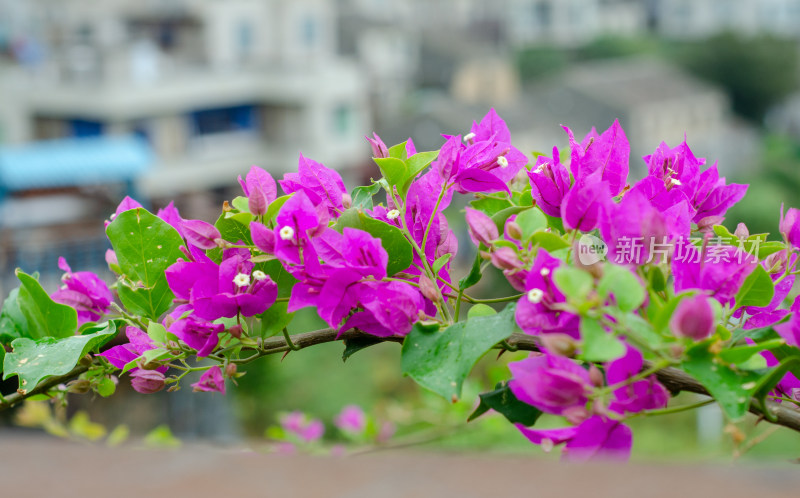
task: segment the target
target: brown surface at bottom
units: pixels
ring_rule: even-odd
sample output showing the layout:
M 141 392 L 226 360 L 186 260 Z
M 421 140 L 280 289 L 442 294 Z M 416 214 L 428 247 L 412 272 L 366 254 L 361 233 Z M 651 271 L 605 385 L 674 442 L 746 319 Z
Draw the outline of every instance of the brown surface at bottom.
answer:
M 0 498 L 81 496 L 86 497 L 168 497 L 189 496 L 248 497 L 252 496 L 377 498 L 466 497 L 574 496 L 627 498 L 691 496 L 737 498 L 758 498 L 796 496 L 800 487 L 800 474 L 790 469 L 771 469 L 764 467 L 657 464 L 612 465 L 608 464 L 572 465 L 521 457 L 482 456 L 477 454 L 447 454 L 400 452 L 393 451 L 341 458 L 279 455 L 217 449 L 199 446 L 170 451 L 110 449 L 49 439 L 6 437 L 0 440 Z

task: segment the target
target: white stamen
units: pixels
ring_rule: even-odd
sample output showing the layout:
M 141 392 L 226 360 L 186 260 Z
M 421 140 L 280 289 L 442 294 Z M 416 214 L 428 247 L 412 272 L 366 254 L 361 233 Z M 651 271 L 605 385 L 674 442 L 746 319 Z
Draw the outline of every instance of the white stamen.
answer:
M 400 211 L 396 209 L 392 209 L 394 210 L 390 210 L 387 214 L 387 218 L 390 220 L 393 220 L 399 217 L 400 213 Z
M 237 274 L 233 280 L 234 284 L 239 287 L 243 287 L 251 285 L 250 284 L 250 276 L 246 274 L 240 273 L 238 274 Z
M 69 273 L 64 273 L 61 278 L 62 281 L 66 281 L 70 279 L 71 277 Z
M 542 268 L 540 271 L 540 275 L 542 276 L 546 276 L 550 274 L 550 270 L 547 268 Z
M 542 301 L 544 296 L 544 292 L 540 289 L 534 288 L 527 293 L 527 297 L 528 301 L 534 304 L 538 304 Z
M 264 272 L 260 270 L 255 270 L 252 275 L 255 280 L 260 281 L 264 280 L 268 277 L 267 276 Z
M 112 213 L 110 216 L 110 221 L 113 221 L 116 217 L 116 213 Z
M 542 450 L 546 453 L 549 453 L 554 447 L 554 443 L 551 439 L 547 438 L 543 438 L 541 442 L 541 446 Z
M 534 173 L 540 173 L 545 170 L 546 164 L 548 163 L 541 163 L 534 171 Z
M 671 178 L 670 181 L 671 184 L 675 186 L 679 186 L 682 184 L 681 181 L 675 178 Z
M 289 226 L 285 226 L 279 231 L 279 235 L 282 240 L 291 240 L 295 237 L 294 236 L 295 233 L 293 228 Z
M 498 165 L 502 168 L 506 168 L 508 165 L 508 160 L 503 156 L 499 156 L 497 159 L 497 161 Z
M 476 135 L 475 134 L 470 132 L 463 136 L 463 140 L 464 142 L 468 142 L 474 139 Z

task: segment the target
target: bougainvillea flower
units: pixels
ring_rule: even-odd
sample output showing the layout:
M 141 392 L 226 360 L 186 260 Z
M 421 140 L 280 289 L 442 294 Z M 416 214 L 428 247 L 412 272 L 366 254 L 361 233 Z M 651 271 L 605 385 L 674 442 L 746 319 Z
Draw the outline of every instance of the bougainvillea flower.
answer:
M 748 306 L 737 309 L 732 317 L 739 318 L 744 314 L 750 316 L 741 328 L 748 330 L 770 326 L 778 322 L 789 314 L 789 310 L 779 308 L 787 298 L 794 285 L 796 276 L 791 274 L 785 274 L 786 266 L 786 251 L 779 251 L 760 263 L 768 272 L 773 265 L 777 266 L 770 275 L 774 285 L 773 297 L 768 305 L 763 307 Z M 790 268 L 793 267 L 798 257 L 797 254 L 792 254 Z
M 146 351 L 157 348 L 150 337 L 144 331 L 132 326 L 126 326 L 126 335 L 129 341 L 128 343 L 112 347 L 98 355 L 106 358 L 115 368 L 122 369 L 128 363 L 134 360 L 140 356 Z M 159 372 L 163 373 L 167 371 L 167 366 L 162 366 L 157 368 Z M 135 367 L 129 371 L 133 372 L 139 368 Z
M 545 451 L 549 451 L 556 445 L 567 443 L 562 454 L 562 459 L 577 462 L 592 460 L 610 460 L 625 461 L 629 460 L 632 443 L 632 434 L 630 429 L 621 422 L 598 415 L 590 417 L 577 426 L 553 429 L 530 429 L 520 424 L 514 424 L 520 432 L 533 443 L 541 446 Z
M 276 218 L 275 237 L 275 255 L 285 263 L 301 264 L 301 250 L 310 242 L 310 236 L 320 231 L 327 229 L 328 219 L 328 213 L 323 204 L 313 202 L 306 192 L 301 190 L 295 193 L 281 208 Z M 321 210 L 316 208 L 315 206 L 324 208 Z
M 698 294 L 694 296 L 686 297 L 680 301 L 673 314 L 670 320 L 670 329 L 677 337 L 687 337 L 697 341 L 703 340 L 711 335 L 715 331 L 717 319 L 708 297 L 702 294 Z
M 377 238 L 362 230 L 346 227 L 341 234 L 335 230 L 331 229 L 326 230 L 320 235 L 312 240 L 315 249 L 320 258 L 328 265 L 339 268 L 349 268 L 355 270 L 363 277 L 371 276 L 377 279 L 382 279 L 387 276 L 386 271 L 388 260 L 388 254 L 382 246 L 381 239 Z
M 155 370 L 146 370 L 137 368 L 137 369 L 130 371 L 131 383 L 133 389 L 142 394 L 151 394 L 162 390 L 165 386 L 166 377 L 162 372 Z
M 681 254 L 677 254 L 672 263 L 672 268 L 676 293 L 694 289 L 699 290 L 716 299 L 724 306 L 733 302 L 734 297 L 744 281 L 753 270 L 757 264 L 752 257 L 740 249 L 729 246 L 715 246 L 714 252 L 703 251 L 690 243 L 683 247 Z
M 218 265 L 210 260 L 202 262 L 178 262 L 170 266 L 166 271 L 167 281 L 176 298 L 190 303 L 197 317 L 207 320 L 213 320 L 223 317 L 234 317 L 239 313 L 244 316 L 251 316 L 262 313 L 273 304 L 277 296 L 277 286 L 269 276 L 259 271 L 253 271 L 254 266 L 249 257 L 249 251 L 229 250 L 224 251 L 223 261 Z
M 800 296 L 797 296 L 790 308 L 791 315 L 788 321 L 775 325 L 774 327 L 776 331 L 786 342 L 790 346 L 800 347 Z
M 596 179 L 592 183 L 596 181 L 606 181 L 611 196 L 617 196 L 622 192 L 627 183 L 629 168 L 630 147 L 624 131 L 616 119 L 611 127 L 599 136 L 594 127 L 579 145 L 576 141 L 572 132 L 568 127 L 563 127 L 568 135 L 571 154 L 570 169 L 577 183 L 584 181 L 591 176 Z
M 629 459 L 632 446 L 632 433 L 629 427 L 616 420 L 598 415 L 594 415 L 583 422 L 578 426 L 575 434 L 567 443 L 562 454 L 563 459 L 575 462 L 581 462 L 591 460 L 606 460 L 625 461 Z
M 309 443 L 319 440 L 324 435 L 324 424 L 319 420 L 310 418 L 302 412 L 297 411 L 282 415 L 280 421 L 281 425 L 285 431 L 293 434 L 303 440 L 304 442 Z
M 170 325 L 168 330 L 174 334 L 190 347 L 197 350 L 197 357 L 206 357 L 215 349 L 219 342 L 219 334 L 225 330 L 224 324 L 216 324 L 200 319 L 193 315 L 189 315 L 188 317 L 177 320 Z
M 271 175 L 263 169 L 253 165 L 244 180 L 239 175 L 238 180 L 248 201 L 248 207 L 251 213 L 255 215 L 262 215 L 266 214 L 269 204 L 277 198 L 277 186 L 275 181 Z
M 640 265 L 653 261 L 658 262 L 657 254 L 665 256 L 669 248 L 667 244 L 673 231 L 666 215 L 654 206 L 639 191 L 631 190 L 623 198 L 619 204 L 608 203 L 603 206 L 603 215 L 600 219 L 599 226 L 601 235 L 609 250 L 608 259 L 618 264 L 633 265 Z M 674 221 L 680 217 L 669 217 Z
M 79 325 L 92 321 L 97 321 L 109 310 L 113 297 L 107 285 L 95 274 L 91 272 L 73 272 L 64 257 L 59 257 L 58 266 L 65 273 L 62 277 L 63 286 L 50 296 L 56 302 L 76 308 Z
M 258 249 L 267 254 L 274 254 L 276 241 L 276 236 L 273 230 L 271 230 L 261 223 L 253 220 L 250 225 L 250 232 L 253 243 Z
M 549 255 L 546 250 L 540 249 L 527 276 L 524 294 L 520 299 L 515 314 L 516 322 L 525 333 L 534 335 L 557 332 L 569 335 L 576 339 L 580 338 L 579 328 L 580 324 L 580 316 L 558 309 L 554 305 L 567 302 L 565 296 L 557 287 L 552 278 L 553 271 L 562 265 L 562 261 Z
M 773 390 L 768 393 L 771 395 L 788 397 L 796 401 L 800 401 L 800 381 L 792 372 L 787 372 L 777 384 Z M 760 354 L 766 361 L 767 367 L 772 368 L 777 367 L 780 363 L 773 353 L 769 351 L 761 351 Z M 751 338 L 745 338 L 746 342 L 750 345 L 756 344 Z M 780 403 L 782 401 L 778 399 L 776 402 Z
M 626 354 L 608 364 L 606 370 L 606 380 L 609 385 L 616 385 L 622 383 L 628 384 L 613 390 L 613 398 L 608 409 L 621 414 L 630 413 L 635 413 L 645 410 L 658 409 L 666 406 L 669 399 L 669 392 L 653 375 L 629 384 L 629 380 L 639 374 L 643 369 L 643 355 L 637 350 L 626 344 Z
M 181 237 L 185 238 L 185 234 L 183 232 L 183 219 L 175 206 L 172 200 L 168 205 L 158 211 L 157 216 L 177 230 Z
M 568 409 L 584 407 L 588 400 L 588 395 L 591 391 L 592 387 L 588 371 L 569 358 L 550 354 L 533 355 L 521 361 L 513 362 L 508 365 L 512 375 L 509 387 L 514 394 L 516 398 L 537 408 L 546 413 L 561 415 Z
M 340 333 L 355 328 L 367 333 L 381 337 L 387 337 L 395 335 L 405 336 L 410 332 L 413 325 L 418 319 L 420 310 L 424 308 L 423 296 L 416 288 L 409 284 L 397 281 L 382 282 L 369 281 L 358 284 L 354 289 L 356 296 L 356 302 L 365 310 L 354 313 L 339 330 Z
M 566 229 L 575 229 L 586 232 L 590 231 L 597 227 L 606 205 L 612 203 L 607 182 L 603 181 L 579 180 L 565 196 L 561 205 L 561 218 Z
M 466 207 L 466 220 L 470 239 L 478 247 L 481 243 L 488 247 L 491 246 L 491 242 L 497 239 L 499 235 L 497 227 L 493 220 L 484 213 L 470 207 Z
M 642 157 L 648 167 L 648 177 L 657 180 L 667 192 L 681 192 L 689 199 L 693 199 L 696 192 L 699 179 L 700 167 L 705 164 L 705 159 L 695 157 L 685 140 L 674 148 L 670 148 L 665 142 L 661 143 L 652 154 Z
M 791 246 L 796 249 L 800 249 L 800 210 L 795 208 L 789 208 L 784 216 L 783 204 L 782 206 L 779 227 L 780 232 Z
M 198 382 L 191 384 L 194 392 L 218 392 L 225 395 L 225 380 L 220 366 L 217 365 L 212 367 L 202 374 Z
M 388 148 L 382 140 L 377 134 L 373 132 L 373 138 L 365 136 L 371 147 L 372 151 L 372 158 L 384 158 L 389 157 Z
M 202 220 L 183 220 L 181 233 L 185 238 L 188 243 L 201 249 L 208 250 L 213 249 L 217 247 L 217 240 L 221 239 L 221 235 L 218 229 L 212 225 Z
M 334 424 L 341 430 L 350 433 L 362 433 L 366 428 L 367 420 L 364 412 L 358 405 L 349 405 L 344 407 L 340 413 L 334 418 Z
M 497 113 L 492 107 L 479 123 L 473 122 L 470 132 L 471 136 L 470 141 L 478 142 L 487 141 L 492 143 L 496 147 L 500 146 L 504 152 L 506 166 L 501 166 L 500 170 L 494 170 L 493 174 L 506 184 L 529 162 L 526 155 L 516 148 L 511 145 L 511 134 L 504 120 Z
M 743 198 L 749 185 L 737 184 L 726 185 L 724 176 L 720 179 L 716 163 L 700 174 L 698 181 L 697 189 L 694 196 L 693 205 L 696 211 L 693 221 L 697 222 L 707 217 L 714 216 L 724 216 L 727 210 Z
M 558 148 L 553 146 L 552 159 L 542 155 L 538 157 L 535 166 L 527 173 L 532 187 L 531 194 L 536 201 L 536 205 L 542 209 L 548 216 L 561 217 L 561 208 L 564 198 L 570 188 L 570 177 L 567 168 L 561 163 Z
M 315 161 L 305 158 L 300 154 L 298 173 L 286 173 L 283 179 L 278 182 L 283 190 L 287 193 L 298 192 L 302 190 L 315 205 L 324 205 L 328 210 L 331 216 L 336 217 L 344 209 L 342 201 L 343 195 L 348 193 L 339 173 Z

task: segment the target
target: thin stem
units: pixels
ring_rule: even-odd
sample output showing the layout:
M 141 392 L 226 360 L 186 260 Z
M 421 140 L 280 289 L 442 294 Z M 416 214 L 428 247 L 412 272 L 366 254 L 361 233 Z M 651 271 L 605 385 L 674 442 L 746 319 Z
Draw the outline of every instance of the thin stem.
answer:
M 454 318 L 455 322 L 459 321 L 460 314 L 460 310 L 463 294 L 463 290 L 460 290 L 457 296 L 456 297 L 456 304 L 454 309 L 454 313 L 455 317 Z
M 286 327 L 284 327 L 282 331 L 288 347 L 292 350 L 294 351 L 298 351 L 302 348 L 295 345 L 292 341 L 288 331 Z
M 438 211 L 439 206 L 446 192 L 448 187 L 447 182 L 443 182 L 442 188 L 438 197 L 432 214 L 427 225 L 424 233 L 421 247 L 424 249 L 426 248 L 426 244 L 430 230 Z
M 717 402 L 713 397 L 699 402 L 686 405 L 653 410 L 646 410 L 632 415 L 626 418 L 633 418 L 639 416 L 657 416 L 677 413 L 691 410 Z

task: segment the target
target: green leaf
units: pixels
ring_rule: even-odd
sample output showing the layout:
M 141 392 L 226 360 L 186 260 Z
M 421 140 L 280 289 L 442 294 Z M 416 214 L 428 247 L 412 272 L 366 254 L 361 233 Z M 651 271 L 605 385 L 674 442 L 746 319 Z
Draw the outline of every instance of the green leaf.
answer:
M 342 232 L 345 227 L 349 227 L 366 231 L 374 237 L 381 239 L 381 244 L 388 254 L 389 258 L 387 268 L 387 275 L 391 276 L 409 267 L 413 261 L 412 247 L 400 229 L 382 221 L 373 219 L 353 208 L 347 210 L 342 214 L 334 227 L 337 231 Z
M 383 342 L 385 342 L 379 339 L 368 337 L 361 337 L 357 338 L 344 340 L 345 348 L 342 355 L 343 362 L 346 362 L 349 357 L 361 350 Z
M 407 159 L 407 148 L 406 150 L 407 141 L 400 143 L 388 148 L 388 153 L 390 158 L 395 158 L 404 161 Z
M 167 331 L 165 327 L 161 324 L 152 320 L 148 325 L 147 334 L 155 343 L 164 344 L 166 343 Z
M 250 233 L 249 224 L 255 217 L 248 213 L 240 213 L 227 218 L 224 212 L 217 220 L 214 225 L 219 231 L 223 240 L 235 243 L 241 241 L 247 244 L 252 244 L 252 238 Z
M 658 266 L 653 266 L 650 271 L 648 275 L 648 281 L 652 290 L 656 292 L 660 292 L 666 290 L 666 278 L 662 270 Z
M 606 332 L 600 322 L 595 319 L 587 317 L 581 317 L 580 327 L 582 342 L 582 351 L 581 356 L 584 360 L 592 362 L 607 362 L 622 357 L 625 353 L 625 347 L 623 343 L 613 335 Z
M 539 231 L 534 234 L 533 238 L 535 243 L 536 243 L 542 248 L 551 253 L 560 249 L 564 249 L 569 248 L 569 244 L 561 237 L 551 232 Z
M 758 344 L 768 341 L 778 340 L 783 338 L 771 327 L 767 328 L 748 331 L 746 335 Z M 786 344 L 779 346 L 770 348 L 770 350 L 779 362 L 797 355 L 797 348 Z M 793 363 L 789 363 L 791 372 L 800 379 L 800 367 Z
M 247 197 L 237 196 L 231 202 L 231 204 L 234 208 L 243 213 L 250 213 L 249 206 L 249 201 Z
M 610 264 L 604 265 L 604 273 L 598 284 L 598 290 L 603 300 L 613 294 L 616 303 L 620 310 L 627 312 L 636 309 L 643 304 L 645 297 L 645 291 L 636 276 L 626 268 Z
M 375 183 L 370 186 L 362 186 L 354 188 L 351 195 L 352 201 L 352 207 L 358 209 L 373 209 L 373 196 L 381 189 L 381 185 L 379 183 Z
M 25 338 L 19 338 L 12 342 L 13 352 L 6 354 L 3 362 L 4 380 L 13 375 L 17 375 L 20 382 L 19 391 L 24 394 L 31 390 L 43 379 L 47 377 L 67 374 L 75 367 L 84 355 L 111 340 L 116 334 L 116 327 L 114 322 L 108 322 L 104 329 L 92 334 L 66 337 L 62 338 L 48 337 L 36 340 Z
M 171 431 L 167 425 L 160 425 L 151 431 L 145 436 L 144 441 L 145 445 L 149 447 L 162 448 L 177 448 L 181 446 L 181 441 L 173 435 Z
M 392 157 L 386 158 L 373 158 L 387 182 L 391 186 L 397 185 L 402 187 L 408 175 L 408 169 L 405 162 L 400 159 Z
M 766 398 L 774 387 L 782 380 L 786 373 L 796 370 L 800 367 L 800 355 L 796 355 L 785 358 L 773 369 L 759 380 L 754 391 L 754 396 L 760 405 L 762 412 L 767 419 L 772 422 L 777 422 L 777 417 L 767 407 L 766 402 Z
M 272 306 L 259 316 L 261 327 L 259 335 L 263 338 L 268 338 L 280 333 L 290 323 L 294 316 L 294 312 L 289 313 L 287 310 L 288 306 L 288 302 L 275 302 Z
M 20 306 L 18 298 L 19 288 L 16 288 L 11 291 L 0 309 L 0 344 L 10 343 L 14 338 L 29 337 L 28 330 L 28 324 Z
M 684 370 L 702 384 L 717 401 L 728 418 L 735 421 L 743 417 L 747 411 L 751 397 L 756 386 L 759 376 L 751 372 L 737 371 L 717 361 L 708 350 L 708 343 L 700 343 L 687 351 L 687 359 L 681 364 Z
M 761 265 L 757 265 L 744 282 L 735 296 L 735 309 L 747 306 L 763 307 L 769 305 L 774 294 L 774 285 L 769 275 Z
M 731 364 L 738 364 L 746 362 L 754 355 L 762 351 L 776 348 L 785 344 L 785 340 L 781 339 L 772 339 L 752 345 L 742 346 L 726 349 L 718 353 L 718 357 L 726 363 Z
M 138 208 L 122 212 L 107 228 L 106 232 L 116 254 L 121 270 L 131 284 L 127 286 L 124 279 L 118 287 L 119 296 L 125 306 L 134 313 L 156 321 L 171 306 L 174 296 L 166 281 L 165 270 L 183 256 L 179 248 L 183 244 L 183 240 L 176 230 L 168 224 L 142 208 Z
M 481 267 L 482 261 L 480 254 L 477 254 L 472 266 L 469 274 L 459 280 L 458 284 L 459 286 L 459 290 L 464 290 L 474 285 L 480 281 L 482 277 Z
M 78 327 L 77 312 L 73 307 L 54 302 L 35 278 L 17 269 L 16 274 L 22 285 L 18 290 L 17 302 L 27 324 L 29 336 L 35 339 L 47 337 L 68 337 L 74 335 Z
M 501 235 L 504 231 L 505 224 L 508 218 L 525 210 L 529 208 L 526 207 L 518 206 L 512 206 L 498 212 L 491 216 L 491 218 L 495 223 L 498 229 L 498 231 Z
M 786 249 L 786 245 L 782 242 L 774 241 L 768 241 L 763 243 L 758 246 L 758 259 L 761 260 L 774 253 L 782 250 Z
M 162 360 L 170 357 L 173 355 L 169 351 L 163 348 L 155 348 L 146 351 L 136 358 L 125 364 L 121 370 L 120 375 L 124 374 L 134 368 L 139 366 L 139 362 L 146 364 L 152 361 Z
M 522 241 L 530 240 L 537 231 L 547 228 L 547 220 L 543 212 L 538 208 L 534 207 L 521 212 L 517 216 L 515 220 L 520 227 L 522 234 Z
M 553 279 L 560 290 L 565 294 L 568 299 L 583 302 L 591 291 L 594 283 L 593 278 L 590 273 L 577 268 L 564 266 L 555 270 L 553 274 Z
M 452 253 L 447 253 L 440 257 L 435 260 L 432 268 L 434 275 L 438 276 L 439 272 L 447 263 L 452 257 Z
M 290 297 L 292 289 L 297 280 L 286 270 L 281 262 L 277 260 L 273 260 L 264 263 L 260 263 L 255 266 L 255 268 L 260 270 L 267 274 L 278 286 L 278 297 L 283 298 Z
M 480 403 L 476 410 L 469 416 L 468 422 L 475 419 L 489 410 L 492 409 L 503 415 L 508 421 L 515 424 L 518 423 L 527 426 L 533 426 L 541 415 L 541 411 L 534 407 L 517 399 L 507 384 L 498 384 L 495 390 L 485 393 L 480 394 Z
M 470 203 L 472 207 L 486 214 L 491 217 L 505 209 L 513 207 L 513 205 L 507 197 L 486 196 L 472 201 Z
M 291 198 L 293 194 L 289 194 L 277 198 L 269 205 L 266 213 L 265 214 L 265 219 L 268 220 L 274 221 L 283 205 Z
M 407 172 L 407 177 L 400 191 L 401 194 L 405 195 L 410 185 L 420 172 L 426 168 L 438 155 L 439 151 L 435 151 L 418 152 L 406 160 Z
M 511 335 L 515 327 L 514 312 L 515 306 L 510 305 L 501 312 L 492 316 L 478 317 L 452 325 L 441 331 L 436 326 L 428 327 L 417 323 L 403 342 L 401 361 L 403 374 L 411 377 L 422 386 L 450 400 L 456 400 L 460 395 L 463 382 L 478 359 L 498 343 Z
M 469 310 L 467 315 L 468 319 L 483 316 L 491 316 L 497 314 L 497 311 L 492 307 L 485 304 L 478 303 L 472 306 Z

